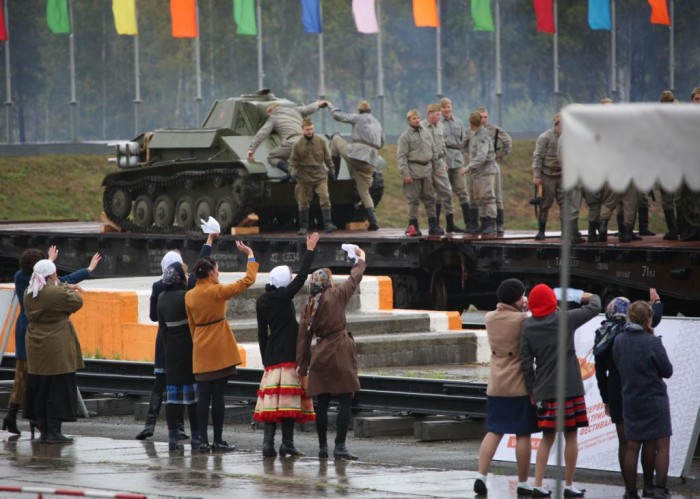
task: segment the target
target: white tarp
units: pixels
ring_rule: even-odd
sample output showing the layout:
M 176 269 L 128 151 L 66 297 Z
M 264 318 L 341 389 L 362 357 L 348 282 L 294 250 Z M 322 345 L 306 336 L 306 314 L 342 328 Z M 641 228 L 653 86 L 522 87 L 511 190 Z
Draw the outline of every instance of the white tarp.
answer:
M 592 191 L 598 191 L 606 181 L 617 191 L 623 191 L 632 181 L 641 192 L 649 191 L 657 180 L 665 190 L 675 191 L 684 180 L 693 191 L 700 191 L 700 104 L 658 104 L 568 105 L 562 112 L 563 139 L 561 147 L 564 188 L 571 189 L 579 183 Z

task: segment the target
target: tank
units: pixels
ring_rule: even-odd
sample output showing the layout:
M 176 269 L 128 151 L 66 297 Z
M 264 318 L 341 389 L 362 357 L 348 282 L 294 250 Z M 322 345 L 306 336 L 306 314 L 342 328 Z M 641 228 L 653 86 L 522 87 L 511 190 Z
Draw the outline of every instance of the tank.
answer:
M 282 141 L 275 133 L 258 147 L 255 155 L 263 161 L 247 161 L 246 156 L 251 139 L 267 120 L 266 108 L 272 101 L 284 106 L 297 106 L 291 100 L 277 98 L 266 89 L 249 95 L 215 101 L 201 128 L 177 129 L 165 128 L 141 134 L 131 141 L 115 144 L 117 169 L 103 179 L 103 203 L 106 216 L 126 231 L 166 233 L 199 231 L 199 220 L 213 216 L 220 222 L 223 232 L 238 225 L 253 213 L 259 217 L 258 226 L 263 230 L 289 230 L 298 227 L 298 210 L 294 195 L 294 185 L 282 171 L 269 165 L 266 160 L 269 151 Z M 336 166 L 336 180 L 329 183 L 333 222 L 341 228 L 350 222 L 367 220 L 346 162 L 342 159 Z M 384 186 L 379 166 L 370 192 L 376 205 L 381 199 Z M 315 196 L 310 212 L 310 226 L 322 227 L 320 208 Z

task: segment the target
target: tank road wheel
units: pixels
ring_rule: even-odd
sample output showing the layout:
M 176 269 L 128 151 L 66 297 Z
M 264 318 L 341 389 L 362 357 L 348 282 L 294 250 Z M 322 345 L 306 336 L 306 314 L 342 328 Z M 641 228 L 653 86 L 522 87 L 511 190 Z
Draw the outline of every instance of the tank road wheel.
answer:
M 206 221 L 209 217 L 214 215 L 214 203 L 211 197 L 203 197 L 197 200 L 195 208 L 195 222 L 201 219 Z
M 163 195 L 156 198 L 154 205 L 154 222 L 156 226 L 161 227 L 169 226 L 173 224 L 175 213 L 175 206 L 171 196 Z
M 113 215 L 120 218 L 127 218 L 132 208 L 132 197 L 129 191 L 125 189 L 119 188 L 113 192 L 110 204 L 110 210 Z
M 194 213 L 194 207 L 192 198 L 188 197 L 182 197 L 177 203 L 175 211 L 175 222 L 177 226 L 184 228 L 192 228 L 195 226 Z
M 222 231 L 228 230 L 232 225 L 236 214 L 233 201 L 229 198 L 222 198 L 217 205 L 215 218 L 219 221 Z
M 133 209 L 133 219 L 135 224 L 140 227 L 148 227 L 152 225 L 153 221 L 153 201 L 149 195 L 140 195 L 135 201 Z

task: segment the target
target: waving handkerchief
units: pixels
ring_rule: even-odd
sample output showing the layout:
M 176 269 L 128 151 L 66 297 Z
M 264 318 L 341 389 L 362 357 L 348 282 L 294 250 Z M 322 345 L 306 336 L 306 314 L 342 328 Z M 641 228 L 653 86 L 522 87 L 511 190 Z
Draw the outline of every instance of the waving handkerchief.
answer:
M 221 230 L 221 227 L 218 221 L 211 216 L 210 216 L 207 221 L 200 219 L 202 231 L 206 234 L 220 234 Z
M 359 257 L 356 253 L 357 246 L 353 244 L 342 244 L 341 247 L 346 253 L 347 251 L 348 257 L 349 259 L 356 263 L 359 258 Z

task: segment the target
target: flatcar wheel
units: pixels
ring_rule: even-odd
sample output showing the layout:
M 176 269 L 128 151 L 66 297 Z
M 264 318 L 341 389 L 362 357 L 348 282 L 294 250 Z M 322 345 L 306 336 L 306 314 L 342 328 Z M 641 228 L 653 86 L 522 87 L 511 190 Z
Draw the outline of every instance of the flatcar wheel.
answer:
M 161 227 L 169 226 L 173 224 L 175 213 L 175 208 L 174 203 L 171 197 L 166 195 L 163 195 L 156 198 L 154 205 L 154 222 L 156 226 Z
M 135 201 L 133 209 L 133 218 L 136 225 L 140 227 L 148 227 L 152 225 L 153 221 L 153 201 L 151 197 L 147 195 L 140 195 Z
M 203 197 L 198 199 L 195 206 L 195 222 L 202 220 L 208 220 L 208 218 L 214 214 L 214 203 L 211 197 Z
M 195 226 L 194 211 L 194 205 L 191 197 L 183 197 L 178 202 L 175 211 L 175 222 L 177 226 L 184 228 L 192 228 Z
M 221 226 L 222 230 L 226 230 L 232 226 L 234 221 L 235 213 L 233 201 L 229 198 L 224 198 L 218 201 L 216 212 L 216 217 L 219 222 Z
M 112 194 L 110 205 L 111 213 L 115 216 L 121 218 L 126 218 L 130 213 L 132 206 L 132 197 L 128 190 L 117 188 Z

